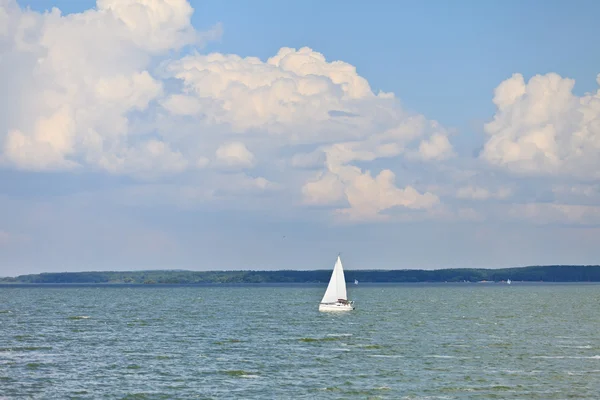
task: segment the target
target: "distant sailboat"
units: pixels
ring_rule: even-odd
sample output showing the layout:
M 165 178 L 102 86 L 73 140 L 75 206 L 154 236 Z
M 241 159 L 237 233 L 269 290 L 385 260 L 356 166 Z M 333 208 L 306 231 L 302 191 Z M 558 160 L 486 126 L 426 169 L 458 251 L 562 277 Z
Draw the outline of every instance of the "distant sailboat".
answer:
M 359 281 L 358 283 L 358 280 L 355 279 L 354 282 L 355 285 L 358 285 Z
M 355 309 L 353 301 L 348 301 L 347 297 L 345 277 L 341 260 L 339 254 L 330 279 L 330 280 L 325 293 L 319 305 L 319 311 L 349 311 Z
M 507 281 L 507 284 L 510 285 L 511 283 L 510 277 Z

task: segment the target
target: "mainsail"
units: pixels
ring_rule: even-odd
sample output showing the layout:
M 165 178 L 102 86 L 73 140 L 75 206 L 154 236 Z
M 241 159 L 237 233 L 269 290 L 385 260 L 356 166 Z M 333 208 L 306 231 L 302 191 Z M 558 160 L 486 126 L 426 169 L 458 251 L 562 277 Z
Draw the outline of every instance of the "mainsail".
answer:
M 347 300 L 346 283 L 342 265 L 340 257 L 338 256 L 337 260 L 332 273 L 328 286 L 324 295 L 320 303 L 335 303 L 339 299 Z

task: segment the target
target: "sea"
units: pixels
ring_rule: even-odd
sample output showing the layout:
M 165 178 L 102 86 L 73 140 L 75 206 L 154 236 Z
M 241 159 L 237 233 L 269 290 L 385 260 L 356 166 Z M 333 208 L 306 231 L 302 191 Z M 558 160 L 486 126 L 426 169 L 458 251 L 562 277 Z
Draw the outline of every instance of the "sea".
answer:
M 372 284 L 347 285 L 350 299 L 355 301 L 356 311 L 335 314 L 319 312 L 317 307 L 327 285 L 63 285 L 0 285 L 0 399 L 600 399 L 600 284 L 513 283 L 509 285 L 502 283 Z

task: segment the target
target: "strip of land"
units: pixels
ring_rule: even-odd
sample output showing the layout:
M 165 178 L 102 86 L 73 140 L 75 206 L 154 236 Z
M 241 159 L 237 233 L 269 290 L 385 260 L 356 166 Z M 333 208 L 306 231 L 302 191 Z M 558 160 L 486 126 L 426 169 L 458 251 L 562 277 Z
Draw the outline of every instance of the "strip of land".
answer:
M 24 275 L 14 277 L 0 278 L 0 283 L 58 284 L 74 283 L 149 284 L 190 284 L 213 283 L 321 283 L 328 282 L 332 270 L 294 270 L 260 271 L 241 270 L 235 271 L 193 271 L 171 270 L 147 270 L 145 271 L 110 271 L 47 273 Z M 352 282 L 356 279 L 360 282 L 382 283 L 421 282 L 479 282 L 483 281 L 498 282 L 509 280 L 516 281 L 572 282 L 600 282 L 600 265 L 556 265 L 552 266 L 534 266 L 498 269 L 449 269 L 427 270 L 345 270 L 346 281 Z

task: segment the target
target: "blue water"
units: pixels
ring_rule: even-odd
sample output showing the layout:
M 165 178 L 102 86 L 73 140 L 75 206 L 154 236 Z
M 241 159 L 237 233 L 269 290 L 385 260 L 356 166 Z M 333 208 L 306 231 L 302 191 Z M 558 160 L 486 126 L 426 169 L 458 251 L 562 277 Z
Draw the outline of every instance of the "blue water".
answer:
M 317 307 L 326 285 L 218 286 L 0 286 L 0 398 L 81 399 L 115 398 L 156 399 L 455 399 L 600 399 L 600 284 L 473 284 L 349 285 L 349 297 L 356 301 L 356 311 L 340 314 L 319 313 Z

